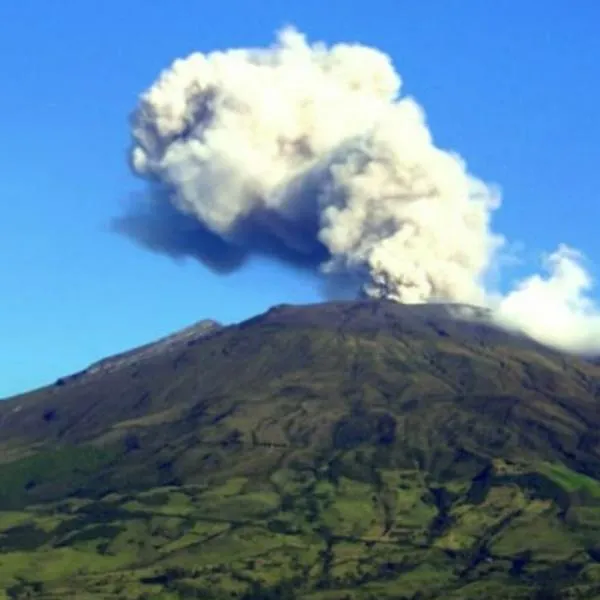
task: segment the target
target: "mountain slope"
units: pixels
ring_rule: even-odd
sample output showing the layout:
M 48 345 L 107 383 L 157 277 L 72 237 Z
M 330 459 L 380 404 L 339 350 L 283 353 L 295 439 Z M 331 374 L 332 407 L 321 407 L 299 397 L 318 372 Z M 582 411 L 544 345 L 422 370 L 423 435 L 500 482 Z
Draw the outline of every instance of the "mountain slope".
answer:
M 496 330 L 481 320 L 472 322 L 453 318 L 456 306 L 411 306 L 369 301 L 299 307 L 282 306 L 236 326 L 222 328 L 214 324 L 113 360 L 49 387 L 7 401 L 0 406 L 0 509 L 0 581 L 12 586 L 13 597 L 74 598 L 300 597 L 305 598 L 465 598 L 600 597 L 600 459 L 599 366 L 546 349 L 527 339 Z

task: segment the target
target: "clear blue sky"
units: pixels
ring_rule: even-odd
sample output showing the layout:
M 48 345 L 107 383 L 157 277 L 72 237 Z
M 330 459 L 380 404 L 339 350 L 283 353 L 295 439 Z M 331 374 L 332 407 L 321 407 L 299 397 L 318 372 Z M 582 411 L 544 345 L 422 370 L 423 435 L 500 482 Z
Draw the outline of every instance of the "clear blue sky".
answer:
M 0 397 L 49 382 L 103 356 L 150 340 L 207 316 L 227 322 L 239 320 L 279 302 L 311 302 L 319 297 L 311 280 L 262 261 L 223 279 L 190 262 L 178 263 L 138 248 L 108 231 L 107 223 L 120 211 L 127 194 L 140 187 L 127 168 L 128 118 L 138 96 L 173 59 L 197 50 L 268 44 L 280 26 L 293 23 L 313 40 L 361 42 L 379 47 L 391 55 L 405 82 L 405 89 L 423 104 L 438 144 L 460 151 L 475 174 L 502 185 L 504 201 L 493 228 L 526 245 L 532 257 L 564 242 L 583 250 L 594 264 L 600 255 L 598 170 L 600 166 L 600 35 L 600 4 L 597 0 L 516 2 L 512 0 L 371 0 L 364 2 L 329 0 L 221 0 L 215 3 L 198 0 L 8 0 L 0 3 L 0 54 L 2 83 L 0 91 L 0 201 Z

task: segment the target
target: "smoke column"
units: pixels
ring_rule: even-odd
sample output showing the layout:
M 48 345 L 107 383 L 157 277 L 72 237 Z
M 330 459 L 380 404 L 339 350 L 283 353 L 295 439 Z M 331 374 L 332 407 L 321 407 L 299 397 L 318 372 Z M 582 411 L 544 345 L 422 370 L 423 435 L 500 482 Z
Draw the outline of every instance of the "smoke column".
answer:
M 132 119 L 131 165 L 135 173 L 149 181 L 149 195 L 116 222 L 117 229 L 152 249 L 177 257 L 192 256 L 219 273 L 238 269 L 254 254 L 270 255 L 292 266 L 311 270 L 331 285 L 353 289 L 356 293 L 408 303 L 442 301 L 491 306 L 499 323 L 522 329 L 540 341 L 569 350 L 586 350 L 599 346 L 600 317 L 586 294 L 592 284 L 576 252 L 562 246 L 548 260 L 548 277 L 535 276 L 521 283 L 504 298 L 493 294 L 483 285 L 505 241 L 490 228 L 491 214 L 501 205 L 497 191 L 471 175 L 458 155 L 435 146 L 422 109 L 412 98 L 401 96 L 401 81 L 388 56 L 368 46 L 310 44 L 296 29 L 283 29 L 273 46 L 263 49 L 236 49 L 189 56 L 175 61 L 141 97 Z

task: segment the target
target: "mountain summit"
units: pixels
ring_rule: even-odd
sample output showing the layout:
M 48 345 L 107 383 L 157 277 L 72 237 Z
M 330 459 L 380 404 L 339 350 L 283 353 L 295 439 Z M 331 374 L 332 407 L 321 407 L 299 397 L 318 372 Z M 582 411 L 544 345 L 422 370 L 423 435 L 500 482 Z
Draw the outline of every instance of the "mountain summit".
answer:
M 224 327 L 210 320 L 143 348 L 113 357 L 48 387 L 4 401 L 0 406 L 0 580 L 11 598 L 313 598 L 600 598 L 600 366 L 545 348 L 530 339 L 494 328 L 484 315 L 457 305 L 407 305 L 371 300 L 302 306 L 280 306 L 240 324 Z

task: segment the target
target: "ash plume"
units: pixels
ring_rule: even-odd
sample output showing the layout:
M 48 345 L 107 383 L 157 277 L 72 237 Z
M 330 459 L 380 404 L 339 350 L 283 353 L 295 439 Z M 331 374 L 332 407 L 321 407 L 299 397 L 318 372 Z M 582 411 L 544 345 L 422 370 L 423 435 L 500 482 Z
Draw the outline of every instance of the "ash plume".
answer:
M 282 30 L 271 47 L 196 53 L 174 62 L 141 97 L 132 119 L 131 165 L 135 173 L 149 182 L 148 194 L 114 223 L 118 230 L 151 249 L 176 257 L 193 257 L 219 273 L 238 269 L 253 255 L 267 255 L 297 268 L 311 270 L 331 286 L 406 303 L 441 301 L 490 306 L 499 323 L 524 329 L 540 341 L 569 349 L 581 350 L 600 346 L 590 331 L 590 322 L 600 332 L 600 317 L 586 294 L 591 283 L 578 255 L 562 246 L 549 260 L 550 274 L 546 279 L 537 276 L 519 284 L 513 292 L 501 298 L 485 288 L 486 277 L 494 267 L 505 240 L 491 230 L 491 215 L 501 205 L 498 191 L 469 173 L 463 160 L 455 153 L 436 147 L 422 110 L 414 99 L 401 95 L 402 80 L 386 54 L 359 44 L 311 44 L 295 29 Z M 542 302 L 543 311 L 532 305 Z

